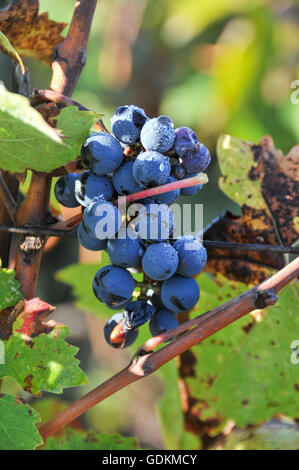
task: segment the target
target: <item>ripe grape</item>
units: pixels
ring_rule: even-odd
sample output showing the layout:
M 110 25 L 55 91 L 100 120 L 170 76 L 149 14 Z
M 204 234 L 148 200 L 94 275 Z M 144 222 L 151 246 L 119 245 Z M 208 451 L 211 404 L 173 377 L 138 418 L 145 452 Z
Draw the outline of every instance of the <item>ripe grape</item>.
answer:
M 95 295 L 98 299 L 109 307 L 113 309 L 119 308 L 125 306 L 126 304 L 131 298 L 135 286 L 135 282 L 131 274 L 126 269 L 112 265 L 108 265 L 100 269 L 96 274 L 93 281 L 93 290 Z
M 159 117 L 148 120 L 144 125 L 141 131 L 141 135 L 140 136 L 143 147 L 147 150 L 156 151 L 162 153 L 167 152 L 173 145 L 176 136 L 172 120 L 167 116 L 159 116 Z
M 126 267 L 137 267 L 141 265 L 141 259 L 144 253 L 144 249 L 140 239 L 138 238 L 133 238 L 133 233 L 132 229 L 128 228 L 129 229 L 121 229 L 118 234 L 117 238 L 108 240 L 107 247 L 107 252 L 109 256 L 112 263 L 117 266 Z
M 162 283 L 161 292 L 161 299 L 166 308 L 175 313 L 187 311 L 194 307 L 198 300 L 200 292 L 199 287 L 196 281 L 192 278 L 185 278 L 178 274 L 176 274 L 170 278 L 166 280 Z
M 68 174 L 61 176 L 57 181 L 54 188 L 54 192 L 55 196 L 59 203 L 66 207 L 73 208 L 79 206 L 79 202 L 77 200 L 75 196 L 75 185 L 78 175 L 77 173 L 68 173 Z
M 94 251 L 98 251 L 106 249 L 107 245 L 107 240 L 100 240 L 93 237 L 89 235 L 85 228 L 85 227 L 82 221 L 78 227 L 77 232 L 78 242 L 79 240 L 80 245 L 89 250 Z
M 114 348 L 119 349 L 122 345 L 122 349 L 132 345 L 136 339 L 138 335 L 138 330 L 132 330 L 128 331 L 125 335 L 125 341 L 123 345 L 123 347 L 121 342 L 117 343 L 112 343 L 111 340 L 111 334 L 115 328 L 123 318 L 123 314 L 121 313 L 116 313 L 109 319 L 104 327 L 104 337 L 107 343 Z
M 93 133 L 86 139 L 81 148 L 81 156 L 83 164 L 94 173 L 100 176 L 115 171 L 121 164 L 123 160 L 123 150 L 121 145 L 115 137 L 104 132 L 100 132 L 98 133 Z
M 121 225 L 121 215 L 116 206 L 111 203 L 100 197 L 96 197 L 90 205 L 85 209 L 83 219 L 84 224 L 85 228 L 89 235 L 99 239 L 104 240 L 109 238 L 113 238 L 118 231 Z
M 129 161 L 122 164 L 115 172 L 112 179 L 113 185 L 115 189 L 119 195 L 126 195 L 140 191 L 143 189 L 136 181 L 133 176 L 133 167 L 134 161 Z
M 176 135 L 173 147 L 174 152 L 179 156 L 183 157 L 192 153 L 196 150 L 199 145 L 199 141 L 195 133 L 191 128 L 186 127 L 182 127 L 175 130 Z
M 207 253 L 205 248 L 199 240 L 193 237 L 184 236 L 174 242 L 174 247 L 178 253 L 179 261 L 177 271 L 177 273 L 185 277 L 191 277 L 201 272 L 205 265 L 207 261 Z
M 178 163 L 175 163 L 171 165 L 171 176 L 178 180 L 184 178 L 186 174 L 186 170 L 182 165 Z
M 192 174 L 204 171 L 208 166 L 211 160 L 210 152 L 208 150 L 203 144 L 200 144 L 196 150 L 192 153 L 186 155 L 180 159 L 180 163 L 183 165 L 187 172 L 187 174 Z
M 112 131 L 117 139 L 125 144 L 132 145 L 136 143 L 140 136 L 140 131 L 142 127 L 147 120 L 148 119 L 143 109 L 133 105 L 125 105 L 117 108 L 114 114 L 111 119 Z
M 110 200 L 112 198 L 114 190 L 112 185 L 108 177 L 98 176 L 93 173 L 89 170 L 86 170 L 78 176 L 75 185 L 75 195 L 77 200 L 82 206 L 86 207 L 92 203 L 94 197 L 103 196 L 106 200 Z
M 163 241 L 169 238 L 173 231 L 173 213 L 166 204 L 145 204 L 139 212 L 138 217 L 131 222 L 130 221 L 130 225 L 138 234 L 139 238 L 149 241 Z
M 134 178 L 139 185 L 145 188 L 161 185 L 166 183 L 170 175 L 170 165 L 169 158 L 156 151 L 147 151 L 138 155 L 134 162 L 133 167 L 133 174 Z
M 180 324 L 179 323 L 176 317 L 171 311 L 165 309 L 157 312 L 151 319 L 149 323 L 149 325 L 150 331 L 153 337 L 166 332 L 178 326 Z M 171 341 L 174 338 L 170 338 L 167 342 Z
M 154 280 L 164 280 L 169 278 L 176 272 L 179 260 L 177 251 L 167 242 L 157 243 L 149 245 L 146 249 L 144 255 L 142 259 L 142 266 L 144 271 L 147 276 Z

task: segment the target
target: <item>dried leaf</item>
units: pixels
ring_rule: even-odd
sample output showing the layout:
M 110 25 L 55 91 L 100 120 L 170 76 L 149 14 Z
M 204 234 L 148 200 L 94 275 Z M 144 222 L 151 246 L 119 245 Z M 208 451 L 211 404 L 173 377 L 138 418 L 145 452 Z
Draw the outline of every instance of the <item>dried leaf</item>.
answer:
M 38 0 L 14 0 L 8 9 L 0 12 L 0 28 L 14 47 L 21 55 L 34 57 L 50 65 L 53 53 L 53 49 L 65 39 L 61 35 L 62 30 L 65 28 L 66 24 L 50 20 L 47 13 L 38 14 L 38 10 L 39 4 Z
M 227 212 L 206 229 L 204 235 L 206 239 L 245 243 L 256 243 L 276 245 L 292 245 L 298 238 L 299 202 L 298 198 L 299 188 L 299 168 L 298 164 L 299 146 L 294 147 L 286 157 L 281 151 L 275 149 L 272 138 L 268 135 L 261 139 L 258 145 L 254 145 L 229 136 L 222 136 L 218 143 L 218 156 L 223 175 L 220 181 L 221 189 L 230 197 L 241 205 L 243 216 L 236 216 Z M 206 268 L 209 272 L 216 274 L 220 272 L 230 279 L 241 281 L 247 284 L 261 282 L 274 269 L 280 269 L 284 263 L 283 255 L 271 252 L 250 252 L 234 250 L 214 249 L 208 249 L 208 262 Z

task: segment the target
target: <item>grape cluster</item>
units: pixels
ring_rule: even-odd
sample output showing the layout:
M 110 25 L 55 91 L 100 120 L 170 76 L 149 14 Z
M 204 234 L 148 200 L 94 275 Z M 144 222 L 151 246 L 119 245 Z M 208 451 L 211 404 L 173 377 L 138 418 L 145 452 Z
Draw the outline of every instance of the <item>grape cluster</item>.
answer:
M 175 128 L 171 119 L 167 115 L 149 119 L 142 108 L 131 105 L 118 107 L 111 119 L 112 135 L 105 132 L 92 132 L 82 145 L 81 154 L 82 163 L 85 170 L 81 173 L 70 173 L 63 176 L 56 182 L 55 193 L 57 200 L 66 207 L 82 207 L 82 220 L 77 231 L 79 243 L 88 250 L 106 250 L 112 264 L 103 267 L 95 274 L 92 285 L 95 296 L 108 307 L 119 312 L 113 315 L 104 328 L 104 338 L 113 348 L 123 348 L 132 344 L 136 339 L 139 327 L 148 321 L 152 336 L 160 334 L 178 325 L 177 315 L 194 307 L 200 296 L 199 286 L 193 277 L 203 269 L 207 260 L 207 253 L 199 239 L 187 234 L 176 240 L 173 236 L 174 221 L 173 213 L 169 207 L 181 195 L 195 195 L 201 188 L 201 184 L 140 199 L 137 218 L 134 204 L 128 205 L 124 218 L 114 200 L 119 196 L 127 196 L 133 193 L 193 176 L 205 170 L 211 161 L 209 151 L 198 139 L 194 131 L 187 127 Z M 133 276 L 134 272 L 143 272 L 143 281 L 137 283 Z

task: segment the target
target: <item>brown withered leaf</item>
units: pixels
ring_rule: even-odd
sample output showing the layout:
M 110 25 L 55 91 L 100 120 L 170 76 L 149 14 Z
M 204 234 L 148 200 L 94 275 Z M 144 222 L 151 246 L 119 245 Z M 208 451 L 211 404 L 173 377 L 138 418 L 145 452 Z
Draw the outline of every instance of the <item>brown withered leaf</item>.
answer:
M 263 137 L 257 145 L 247 143 L 229 136 L 225 136 L 220 139 L 218 146 L 218 155 L 223 175 L 220 182 L 221 189 L 233 199 L 241 205 L 242 216 L 236 216 L 227 211 L 205 230 L 204 239 L 213 240 L 244 243 L 255 243 L 290 246 L 298 239 L 299 203 L 299 146 L 294 147 L 286 157 L 281 151 L 275 149 L 272 138 L 268 136 Z M 283 255 L 271 252 L 259 252 L 209 248 L 208 253 L 208 261 L 206 270 L 214 274 L 221 273 L 230 279 L 244 282 L 245 284 L 261 282 L 274 269 L 280 269 L 284 263 Z
M 38 14 L 39 4 L 38 0 L 14 0 L 11 4 L 9 8 L 3 11 L 0 10 L 0 29 L 6 36 L 17 51 L 24 56 L 31 56 L 36 58 L 50 65 L 53 52 L 53 48 L 63 41 L 64 37 L 60 34 L 67 24 L 50 20 L 47 13 Z

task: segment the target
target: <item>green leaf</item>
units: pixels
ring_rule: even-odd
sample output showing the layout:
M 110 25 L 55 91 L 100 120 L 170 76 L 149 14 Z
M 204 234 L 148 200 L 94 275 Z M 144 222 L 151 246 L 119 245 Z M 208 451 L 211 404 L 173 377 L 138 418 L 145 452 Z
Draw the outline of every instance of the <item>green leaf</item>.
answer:
M 25 71 L 25 68 L 21 58 L 17 52 L 13 47 L 7 38 L 3 33 L 4 32 L 0 31 L 0 51 L 19 63 L 21 70 L 24 75 Z
M 51 332 L 47 334 L 43 333 L 38 336 L 29 339 L 21 334 L 15 331 L 8 340 L 3 341 L 5 349 L 5 364 L 0 365 L 0 377 L 9 376 L 14 377 L 23 388 L 33 394 L 39 394 L 42 390 L 54 393 L 62 393 L 64 388 L 78 386 L 88 383 L 87 377 L 79 367 L 79 360 L 74 358 L 79 348 L 70 345 L 65 341 L 65 337 L 69 335 L 69 329 L 63 325 L 56 325 Z
M 75 304 L 78 308 L 91 313 L 97 316 L 103 316 L 108 317 L 112 316 L 113 311 L 98 300 L 95 296 L 92 289 L 92 281 L 97 271 L 103 267 L 112 264 L 106 251 L 101 251 L 101 261 L 97 264 L 74 264 L 67 267 L 56 274 L 56 278 L 60 281 L 72 286 L 75 299 Z M 137 280 L 140 280 L 142 275 L 138 274 L 132 276 Z
M 219 137 L 217 145 L 217 153 L 222 175 L 220 179 L 220 187 L 226 195 L 236 202 L 241 206 L 245 204 L 256 209 L 264 209 L 269 211 L 262 195 L 261 184 L 261 179 L 255 181 L 249 177 L 250 170 L 256 166 L 253 153 L 249 144 L 235 137 L 228 135 L 223 135 Z
M 99 434 L 92 431 L 84 432 L 79 432 L 69 429 L 68 429 L 65 436 L 56 438 L 50 437 L 48 440 L 44 450 L 139 450 L 139 445 L 137 439 L 133 438 L 126 438 L 118 434 L 107 434 L 105 433 Z
M 200 442 L 197 436 L 187 433 L 184 429 L 184 417 L 181 405 L 179 390 L 179 372 L 176 364 L 172 360 L 159 369 L 159 374 L 163 380 L 164 392 L 162 396 L 156 404 L 156 409 L 160 419 L 162 433 L 166 449 L 179 450 L 187 449 L 190 450 L 199 448 Z M 170 426 L 169 423 L 175 423 L 175 426 Z
M 23 295 L 20 289 L 20 285 L 19 281 L 15 280 L 15 274 L 13 270 L 9 270 L 5 268 L 0 268 L 0 311 L 7 307 L 14 306 L 17 302 L 23 298 Z
M 8 394 L 4 394 L 0 393 L 0 450 L 33 450 L 43 442 L 34 424 L 40 421 L 39 414 L 27 404 L 26 404 L 19 398 Z
M 291 358 L 292 351 L 291 346 L 292 342 L 297 339 L 296 333 L 299 329 L 298 304 L 298 292 L 293 284 L 282 289 L 277 304 L 264 310 L 257 321 L 253 315 L 247 315 L 204 341 L 192 350 L 196 359 L 192 367 L 193 375 L 186 377 L 186 382 L 194 402 L 194 409 L 202 421 L 213 417 L 223 424 L 228 420 L 232 420 L 240 427 L 259 424 L 277 414 L 284 414 L 295 418 L 299 413 L 298 392 L 299 388 L 298 373 L 298 365 L 292 363 Z M 215 282 L 203 275 L 198 278 L 201 289 L 201 299 L 194 314 L 197 315 L 239 294 L 247 287 L 240 283 L 226 281 L 221 276 Z
M 226 450 L 298 450 L 299 444 L 299 430 L 298 426 L 279 423 L 275 423 L 273 422 L 255 429 L 245 430 L 235 430 L 231 433 L 230 433 L 221 449 Z
M 4 85 L 0 83 L 0 143 L 1 147 L 0 162 L 0 168 L 13 172 L 22 172 L 28 169 L 39 171 L 49 172 L 61 166 L 78 157 L 82 143 L 89 134 L 91 128 L 101 115 L 90 111 L 80 111 L 75 107 L 64 108 L 56 118 L 57 122 L 56 126 L 62 133 L 63 139 L 59 137 L 58 133 L 45 121 L 40 113 L 31 107 L 28 99 L 20 95 L 11 93 L 6 90 Z

